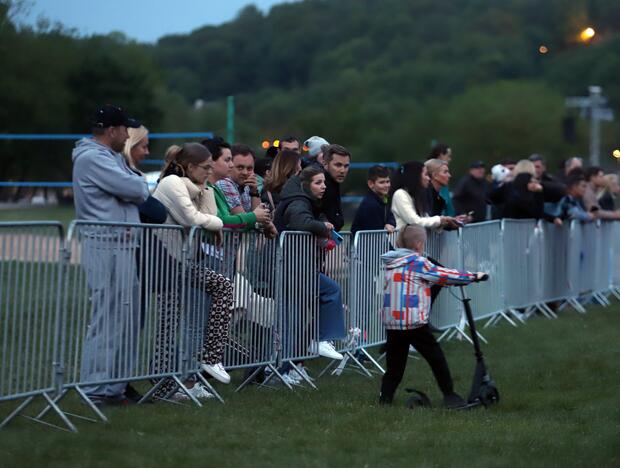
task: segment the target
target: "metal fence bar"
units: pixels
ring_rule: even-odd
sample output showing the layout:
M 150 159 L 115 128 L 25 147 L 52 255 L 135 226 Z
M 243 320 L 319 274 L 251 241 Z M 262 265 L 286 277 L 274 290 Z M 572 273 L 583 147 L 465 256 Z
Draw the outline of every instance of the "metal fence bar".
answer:
M 22 223 L 0 223 L 0 403 L 15 400 L 24 400 L 0 423 L 0 428 L 8 424 L 13 418 L 22 413 L 35 397 L 41 397 L 47 400 L 58 390 L 58 326 L 60 315 L 58 300 L 60 291 L 58 287 L 61 281 L 60 254 L 63 236 L 62 224 L 55 222 L 26 222 Z M 69 430 L 75 431 L 75 427 L 58 408 L 54 406 L 55 411 Z

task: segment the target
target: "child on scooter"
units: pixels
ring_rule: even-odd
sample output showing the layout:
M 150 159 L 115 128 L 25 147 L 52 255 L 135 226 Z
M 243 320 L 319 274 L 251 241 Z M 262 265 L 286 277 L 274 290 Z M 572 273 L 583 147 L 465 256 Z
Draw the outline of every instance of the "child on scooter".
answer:
M 406 367 L 410 344 L 414 347 L 428 363 L 443 394 L 444 406 L 451 408 L 463 406 L 467 403 L 461 396 L 454 392 L 451 374 L 442 349 L 429 329 L 428 323 L 431 301 L 430 287 L 434 284 L 443 286 L 454 285 L 463 285 L 483 279 L 484 273 L 474 273 L 440 267 L 432 263 L 423 255 L 426 241 L 426 232 L 423 227 L 416 225 L 407 225 L 400 232 L 396 243 L 397 249 L 381 256 L 385 269 L 383 320 L 387 331 L 386 356 L 387 369 L 382 380 L 381 391 L 379 400 L 380 404 L 391 404 L 396 390 L 402 379 Z

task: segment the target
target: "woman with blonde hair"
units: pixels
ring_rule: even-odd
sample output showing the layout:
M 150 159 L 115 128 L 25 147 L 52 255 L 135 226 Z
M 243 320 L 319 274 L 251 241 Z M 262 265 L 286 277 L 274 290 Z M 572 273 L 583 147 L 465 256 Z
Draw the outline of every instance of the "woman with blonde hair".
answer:
M 136 167 L 150 154 L 149 149 L 149 132 L 147 128 L 142 125 L 137 128 L 129 128 L 127 129 L 129 137 L 125 142 L 125 146 L 122 153 L 130 167 L 135 171 L 140 172 Z
M 614 211 L 616 208 L 616 199 L 619 192 L 620 194 L 620 188 L 618 175 L 614 174 L 606 174 L 604 177 L 605 181 L 605 185 L 603 189 L 598 192 L 597 197 L 599 205 L 602 210 Z
M 130 169 L 139 175 L 144 176 L 137 166 L 150 154 L 149 149 L 149 131 L 144 125 L 137 128 L 128 128 L 127 131 L 129 136 L 125 143 L 122 153 Z M 165 222 L 167 214 L 164 206 L 157 200 L 150 196 L 139 208 L 140 222 L 148 224 L 161 224 Z
M 167 153 L 168 161 L 161 173 L 160 180 L 153 194 L 166 208 L 168 212 L 167 224 L 178 224 L 188 229 L 194 226 L 199 226 L 214 233 L 220 239 L 223 222 L 218 216 L 213 190 L 205 185 L 212 170 L 212 160 L 210 150 L 198 143 L 188 143 L 181 146 L 170 147 Z M 232 281 L 224 275 L 219 274 L 190 258 L 186 266 L 186 270 L 196 288 L 204 290 L 211 298 L 211 305 L 204 339 L 199 358 L 202 370 L 206 372 L 222 383 L 230 383 L 230 377 L 222 365 L 223 354 L 228 338 L 234 298 Z M 160 336 L 164 337 L 171 327 L 176 328 L 179 314 L 178 291 L 165 291 L 166 296 L 160 303 L 168 306 L 168 310 L 161 312 Z M 159 349 L 156 365 L 165 367 L 172 352 L 167 349 Z M 174 388 L 174 381 L 169 379 L 157 389 L 157 396 L 165 395 Z M 176 246 L 168 245 L 169 253 L 174 256 L 180 249 Z M 200 397 L 201 393 L 197 391 L 194 395 Z M 167 343 L 163 338 L 164 348 Z

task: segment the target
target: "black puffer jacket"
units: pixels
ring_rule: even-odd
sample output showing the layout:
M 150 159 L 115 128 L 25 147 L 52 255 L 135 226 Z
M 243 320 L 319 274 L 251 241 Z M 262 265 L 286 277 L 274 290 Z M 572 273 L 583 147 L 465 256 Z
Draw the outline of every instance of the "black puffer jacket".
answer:
M 321 213 L 320 201 L 303 189 L 300 180 L 298 176 L 294 176 L 285 184 L 280 193 L 280 200 L 274 216 L 274 223 L 279 233 L 285 230 L 292 231 L 299 231 L 310 232 L 318 236 L 328 237 L 329 232 L 324 223 L 326 219 Z

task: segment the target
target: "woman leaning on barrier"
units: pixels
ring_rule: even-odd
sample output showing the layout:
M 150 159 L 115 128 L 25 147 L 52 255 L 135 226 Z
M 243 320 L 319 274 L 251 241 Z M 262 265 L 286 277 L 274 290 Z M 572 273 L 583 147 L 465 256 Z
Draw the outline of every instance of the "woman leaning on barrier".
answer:
M 196 143 L 188 143 L 180 147 L 176 146 L 169 148 L 167 155 L 167 162 L 153 196 L 163 203 L 168 212 L 167 224 L 177 224 L 185 227 L 200 226 L 216 235 L 216 239 L 221 239 L 222 221 L 217 215 L 217 210 L 212 189 L 204 186 L 211 171 L 211 154 L 203 145 Z M 188 263 L 189 274 L 212 299 L 205 337 L 199 358 L 203 370 L 221 382 L 230 383 L 230 377 L 222 365 L 224 349 L 228 339 L 233 303 L 233 286 L 230 279 L 190 259 Z M 169 304 L 172 310 L 163 311 L 164 323 L 160 324 L 160 333 L 165 334 L 167 327 L 178 322 L 179 309 L 177 301 L 163 301 L 162 304 Z M 157 397 L 169 393 L 175 383 L 171 380 L 158 388 Z M 168 245 L 169 253 L 173 255 L 181 251 L 181 246 Z M 158 354 L 166 356 L 171 354 L 171 350 L 161 349 Z M 201 396 L 201 390 L 193 391 L 194 395 Z
M 423 163 L 416 161 L 411 161 L 402 165 L 394 175 L 391 188 L 392 212 L 395 216 L 397 229 L 401 229 L 405 226 L 411 224 L 419 225 L 426 228 L 437 229 L 441 228 L 454 229 L 459 228 L 456 218 L 445 216 L 428 216 L 428 196 L 427 192 L 430 182 L 427 170 Z
M 319 168 L 310 166 L 301 171 L 299 176 L 292 177 L 283 188 L 281 194 L 281 200 L 274 218 L 275 225 L 279 232 L 286 230 L 291 231 L 303 231 L 312 233 L 320 239 L 322 245 L 328 248 L 334 241 L 330 239 L 334 226 L 329 223 L 321 212 L 321 200 L 325 193 L 325 173 Z M 310 343 L 310 352 L 333 359 L 342 360 L 343 356 L 337 352 L 332 342 L 346 337 L 342 299 L 340 285 L 319 271 L 319 294 L 320 298 L 319 315 L 319 343 Z

